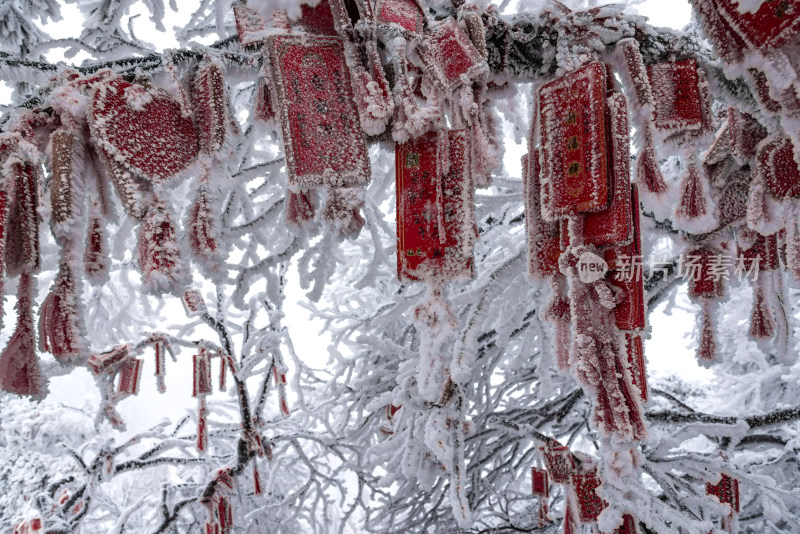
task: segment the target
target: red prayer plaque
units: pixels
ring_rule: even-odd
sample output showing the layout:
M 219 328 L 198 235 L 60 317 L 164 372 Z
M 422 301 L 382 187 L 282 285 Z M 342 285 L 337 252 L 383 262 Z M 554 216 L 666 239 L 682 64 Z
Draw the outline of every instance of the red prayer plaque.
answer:
M 758 234 L 754 243 L 748 248 L 739 247 L 738 254 L 743 260 L 745 270 L 748 271 L 752 268 L 757 257 L 758 259 L 758 271 L 774 271 L 779 269 L 779 259 L 777 233 L 769 236 L 765 236 Z
M 794 157 L 794 146 L 789 138 L 782 138 L 761 144 L 756 155 L 756 164 L 757 172 L 763 173 L 768 190 L 775 198 L 782 199 L 787 197 L 800 198 L 800 173 L 797 162 Z
M 314 7 L 304 4 L 301 5 L 301 16 L 300 23 L 309 31 L 316 34 L 333 36 L 337 35 L 330 1 L 337 1 L 335 0 L 322 0 Z
M 619 272 L 612 272 L 608 279 L 609 282 L 623 290 L 623 298 L 614 309 L 615 322 L 618 329 L 629 331 L 640 330 L 645 328 L 646 304 L 645 302 L 644 281 L 642 276 L 636 276 L 642 273 L 630 272 L 624 274 Z
M 422 35 L 425 18 L 424 14 L 419 5 L 413 0 L 378 0 L 375 12 L 376 13 L 375 20 L 378 28 L 389 33 L 396 34 L 400 34 L 410 40 L 417 39 Z
M 348 70 L 345 61 L 343 43 L 338 37 L 299 35 L 274 35 L 267 39 L 268 52 L 275 85 L 290 184 L 294 188 L 308 188 L 320 186 L 341 187 L 352 187 L 366 184 L 370 177 L 370 165 L 360 127 Z
M 401 281 L 434 279 L 447 280 L 473 277 L 472 237 L 474 233 L 474 208 L 473 189 L 470 171 L 470 140 L 467 130 L 447 131 L 449 150 L 450 172 L 437 179 L 440 171 L 439 143 L 435 132 L 426 134 L 411 142 L 396 146 L 398 261 L 398 277 Z
M 264 31 L 267 26 L 266 21 L 260 16 L 258 12 L 247 6 L 246 1 L 243 0 L 234 2 L 233 9 L 236 28 L 240 43 L 244 47 L 259 43 L 263 39 L 255 37 L 250 34 L 258 34 Z
M 211 376 L 210 361 L 207 353 L 202 348 L 200 353 L 193 356 L 193 391 L 192 395 L 196 397 L 212 393 L 213 389 Z
M 721 298 L 724 294 L 724 278 L 715 276 L 714 270 L 717 263 L 717 258 L 721 258 L 723 254 L 720 250 L 708 247 L 703 247 L 694 250 L 688 253 L 684 267 L 688 276 L 689 290 L 689 296 L 693 299 L 712 299 Z
M 198 290 L 194 289 L 187 289 L 181 298 L 188 316 L 199 316 L 207 311 L 206 305 L 202 296 Z
M 614 271 L 631 266 L 633 261 L 638 261 L 642 260 L 641 234 L 640 225 L 640 208 L 638 190 L 637 185 L 632 184 L 630 188 L 631 206 L 632 237 L 629 243 L 624 245 L 612 247 L 604 251 L 604 258 L 608 265 L 610 271 Z
M 464 77 L 472 81 L 489 74 L 488 65 L 467 35 L 453 18 L 449 18 L 427 31 L 416 50 L 427 70 L 447 93 L 452 93 L 464 84 Z
M 640 397 L 642 401 L 646 403 L 649 399 L 646 374 L 646 363 L 644 355 L 644 344 L 641 335 L 628 332 L 625 332 L 625 339 L 628 363 L 631 375 L 632 384 L 640 391 Z
M 621 93 L 613 93 L 607 100 L 608 109 L 607 142 L 611 152 L 609 163 L 612 188 L 612 199 L 607 209 L 596 213 L 590 213 L 585 216 L 583 235 L 585 244 L 600 246 L 629 244 L 633 237 L 633 231 L 631 213 L 629 128 L 627 114 L 627 100 Z
M 734 31 L 751 47 L 764 51 L 790 44 L 800 31 L 800 0 L 767 0 L 754 12 L 740 13 L 736 2 L 732 0 L 711 0 L 720 15 L 730 27 Z
M 537 495 L 545 499 L 549 497 L 549 479 L 547 470 L 531 467 L 532 483 L 532 494 Z
M 545 445 L 538 448 L 543 457 L 548 472 L 554 483 L 561 484 L 566 484 L 570 482 L 570 477 L 575 469 L 574 459 L 570 450 L 555 440 L 552 440 Z
M 654 97 L 654 125 L 661 130 L 700 130 L 703 126 L 703 111 L 696 60 L 691 59 L 681 61 L 660 63 L 648 66 L 648 74 Z
M 537 148 L 532 155 L 526 155 L 522 157 L 523 180 L 523 193 L 525 201 L 525 219 L 529 258 L 529 274 L 533 277 L 539 279 L 546 278 L 558 272 L 558 262 L 561 252 L 559 232 L 559 223 L 544 221 L 541 213 L 539 152 Z
M 582 523 L 595 523 L 598 517 L 607 504 L 596 492 L 597 488 L 601 486 L 601 481 L 596 471 L 583 474 L 573 474 L 571 477 L 572 488 L 578 507 L 578 512 L 579 518 Z
M 539 102 L 543 159 L 543 172 L 541 182 L 541 194 L 545 207 L 543 214 L 549 221 L 567 214 L 599 211 L 607 208 L 609 194 L 606 153 L 605 112 L 606 69 L 602 63 L 594 62 L 544 85 L 539 91 Z
M 96 375 L 103 373 L 118 365 L 126 359 L 129 354 L 128 344 L 113 348 L 109 351 L 99 354 L 94 354 L 89 357 L 87 365 L 92 372 Z
M 756 154 L 756 147 L 763 139 L 767 137 L 767 131 L 753 116 L 730 106 L 728 109 L 728 120 L 730 135 L 730 141 L 731 151 L 735 158 L 741 162 L 745 162 L 753 158 Z
M 706 493 L 717 498 L 721 504 L 730 504 L 732 514 L 740 512 L 739 487 L 739 483 L 738 479 L 729 476 L 723 473 L 719 483 L 715 485 L 706 482 Z
M 134 358 L 125 361 L 121 367 L 118 391 L 120 395 L 135 395 L 138 393 L 140 380 L 142 369 L 142 359 Z

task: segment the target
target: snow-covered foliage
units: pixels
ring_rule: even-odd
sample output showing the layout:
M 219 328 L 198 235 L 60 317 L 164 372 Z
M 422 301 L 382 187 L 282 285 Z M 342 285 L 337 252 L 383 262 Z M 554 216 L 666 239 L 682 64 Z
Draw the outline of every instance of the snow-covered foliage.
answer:
M 0 119 L 0 264 L 4 297 L 0 370 L 0 528 L 5 532 L 321 532 L 492 532 L 688 534 L 800 532 L 800 372 L 798 330 L 800 267 L 800 6 L 793 1 L 692 0 L 697 19 L 682 32 L 657 27 L 632 11 L 638 0 L 600 7 L 596 1 L 528 1 L 516 6 L 444 0 L 207 0 L 186 5 L 169 0 L 0 0 L 0 73 L 13 91 Z M 699 383 L 682 373 L 648 374 L 654 332 L 668 315 L 689 314 L 683 333 L 707 372 Z M 48 25 L 69 11 L 84 17 L 68 34 L 48 35 Z M 151 42 L 166 37 L 181 48 L 166 49 Z M 184 25 L 166 35 L 175 11 Z

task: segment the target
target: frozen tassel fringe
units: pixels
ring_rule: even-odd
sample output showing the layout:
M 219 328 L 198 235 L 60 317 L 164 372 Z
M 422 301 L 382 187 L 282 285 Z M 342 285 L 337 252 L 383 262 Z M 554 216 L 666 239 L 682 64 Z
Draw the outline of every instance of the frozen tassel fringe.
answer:
M 6 270 L 7 276 L 14 276 L 23 272 L 34 273 L 39 269 L 40 262 L 39 247 L 38 181 L 38 176 L 34 165 L 12 156 L 11 161 L 6 163 L 6 168 L 11 170 L 13 183 L 13 196 L 8 214 L 8 218 L 5 251 Z
M 359 209 L 364 205 L 364 192 L 362 188 L 344 188 L 330 187 L 322 214 L 323 220 L 328 223 L 331 231 L 344 236 L 357 236 L 366 222 Z
M 697 357 L 701 365 L 707 365 L 716 361 L 717 355 L 717 347 L 715 327 L 713 316 L 712 304 L 708 299 L 704 299 L 701 304 L 700 337 L 697 352 Z
M 155 373 L 158 391 L 162 393 L 166 392 L 165 373 L 165 349 L 163 341 L 156 341 L 154 345 L 155 355 Z
M 661 172 L 653 143 L 652 136 L 647 133 L 645 135 L 645 144 L 640 153 L 637 162 L 636 172 L 637 180 L 647 191 L 653 194 L 659 195 L 667 191 L 668 187 L 666 182 Z
M 84 252 L 83 263 L 84 272 L 88 281 L 94 285 L 103 285 L 108 281 L 109 275 L 109 263 L 107 247 L 107 238 L 100 209 L 99 201 L 95 201 L 92 208 L 92 213 L 89 220 L 88 229 L 88 233 Z
M 32 308 L 34 278 L 28 273 L 22 273 L 18 285 L 16 309 L 18 317 L 16 328 L 5 349 L 0 356 L 0 388 L 5 391 L 21 395 L 30 395 L 34 397 L 42 397 L 45 393 L 44 384 L 35 351 L 35 338 Z
M 200 179 L 194 201 L 189 212 L 188 229 L 189 246 L 194 258 L 200 262 L 209 274 L 215 274 L 220 272 L 222 268 L 221 240 L 221 225 L 218 217 L 214 199 L 209 187 L 208 176 L 210 171 L 207 167 L 204 172 L 204 176 Z
M 800 281 L 800 204 L 796 201 L 791 201 L 794 202 L 788 215 L 786 230 L 786 267 L 791 277 L 796 281 Z
M 199 150 L 208 154 L 212 154 L 218 151 L 224 146 L 227 139 L 227 127 L 229 122 L 228 111 L 228 104 L 224 76 L 220 66 L 210 60 L 206 59 L 197 70 L 191 87 L 191 98 L 194 111 L 194 119 L 198 132 Z
M 227 375 L 226 370 L 227 364 L 227 360 L 225 355 L 220 355 L 220 364 L 219 387 L 219 391 L 225 391 L 226 387 L 226 379 Z
M 361 127 L 366 134 L 376 136 L 384 132 L 387 123 L 394 109 L 394 102 L 382 69 L 375 42 L 368 39 L 365 44 L 366 54 L 361 50 L 357 44 L 345 41 L 345 56 L 350 72 L 356 107 L 358 111 Z
M 297 229 L 301 229 L 309 226 L 315 218 L 315 209 L 311 199 L 312 191 L 296 191 L 288 190 L 286 201 L 285 214 L 285 221 Z
M 206 418 L 207 416 L 207 409 L 205 395 L 199 397 L 198 402 L 197 436 L 196 445 L 197 450 L 201 453 L 206 453 L 208 441 L 207 424 Z
M 254 495 L 262 495 L 263 491 L 259 473 L 258 468 L 257 462 L 253 459 L 253 487 Z
M 681 182 L 679 203 L 675 211 L 674 220 L 679 223 L 685 230 L 695 234 L 703 233 L 713 230 L 717 224 L 713 216 L 710 194 L 707 185 L 694 157 L 693 155 L 688 160 L 687 171 Z
M 164 202 L 160 197 L 155 195 L 139 231 L 137 250 L 137 259 L 142 278 L 143 289 L 148 292 L 159 294 L 165 292 L 176 292 L 184 286 L 185 271 L 183 263 L 179 255 L 180 248 L 177 239 L 177 232 Z
M 274 119 L 276 115 L 271 96 L 269 86 L 269 78 L 263 75 L 259 80 L 255 98 L 255 108 L 254 110 L 255 118 L 263 122 L 268 122 Z
M 75 137 L 74 133 L 65 128 L 60 128 L 51 135 L 51 168 L 52 176 L 50 186 L 51 210 L 51 219 L 55 229 L 72 221 L 73 217 L 73 199 L 72 183 L 74 159 Z
M 769 339 L 773 336 L 775 329 L 775 321 L 770 310 L 762 285 L 757 281 L 754 290 L 754 300 L 753 309 L 751 315 L 749 337 L 755 340 Z
M 40 308 L 39 325 L 39 350 L 52 353 L 61 363 L 74 363 L 82 353 L 83 341 L 81 337 L 80 319 L 78 305 L 77 282 L 70 267 L 66 261 L 62 261 L 59 271 L 53 283 L 51 290 Z

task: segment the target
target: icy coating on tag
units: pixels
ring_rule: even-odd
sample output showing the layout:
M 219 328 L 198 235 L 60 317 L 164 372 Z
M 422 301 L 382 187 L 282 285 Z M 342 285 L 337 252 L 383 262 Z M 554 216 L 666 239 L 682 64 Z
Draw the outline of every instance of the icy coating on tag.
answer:
M 696 130 L 702 127 L 703 115 L 696 60 L 688 59 L 683 61 L 654 64 L 648 67 L 648 74 L 654 97 L 654 125 L 658 128 L 664 130 Z
M 425 35 L 417 50 L 421 60 L 443 88 L 448 92 L 453 92 L 467 80 L 473 81 L 484 75 L 488 74 L 488 66 L 467 35 L 453 18 L 448 18 Z
M 145 88 L 120 80 L 112 80 L 99 87 L 95 93 L 92 105 L 91 124 L 93 137 L 101 144 L 108 154 L 131 171 L 153 182 L 162 182 L 186 169 L 196 158 L 198 151 L 197 133 L 192 119 L 182 115 L 180 105 L 164 92 Z
M 768 190 L 775 198 L 780 199 L 787 197 L 800 198 L 800 170 L 794 156 L 794 146 L 789 138 L 766 141 L 760 144 L 756 156 L 756 166 L 758 172 L 763 173 Z
M 542 123 L 541 132 L 543 156 L 542 194 L 543 216 L 548 220 L 577 212 L 592 212 L 605 209 L 608 203 L 608 189 L 605 120 L 605 109 L 606 67 L 601 63 L 595 62 L 542 86 L 539 97 L 539 105 Z
M 370 167 L 365 144 L 358 121 L 358 116 L 345 59 L 342 41 L 336 37 L 279 35 L 268 38 L 268 48 L 277 94 L 276 103 L 279 109 L 290 184 L 295 187 L 314 187 L 318 186 L 349 187 L 366 184 L 370 177 Z
M 425 17 L 417 3 L 412 0 L 379 0 L 376 7 L 376 22 L 380 28 L 392 32 L 398 32 L 412 39 L 417 38 L 422 34 Z
M 712 0 L 718 12 L 729 25 L 740 36 L 751 46 L 762 50 L 766 50 L 785 45 L 800 29 L 800 1 L 794 0 L 770 0 L 763 2 L 755 12 L 740 13 L 737 3 L 731 0 Z

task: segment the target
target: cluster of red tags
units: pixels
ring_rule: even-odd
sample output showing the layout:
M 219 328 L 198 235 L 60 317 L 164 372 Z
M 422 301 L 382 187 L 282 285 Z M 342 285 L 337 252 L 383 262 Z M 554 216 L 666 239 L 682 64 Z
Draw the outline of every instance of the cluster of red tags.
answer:
M 532 494 L 538 497 L 540 503 L 539 514 L 539 528 L 543 527 L 550 522 L 548 503 L 550 496 L 550 483 L 566 485 L 563 527 L 563 534 L 577 534 L 579 523 L 587 524 L 596 523 L 600 514 L 608 506 L 607 502 L 598 495 L 597 490 L 602 484 L 597 468 L 580 461 L 567 447 L 552 439 L 538 448 L 545 468 L 531 467 Z M 723 518 L 723 528 L 729 529 L 734 514 L 740 513 L 738 480 L 726 474 L 722 473 L 717 484 L 706 483 L 706 494 L 715 497 L 720 503 L 729 505 L 731 509 L 730 514 Z M 626 513 L 622 517 L 622 525 L 616 528 L 614 534 L 639 534 L 638 523 L 632 514 Z

